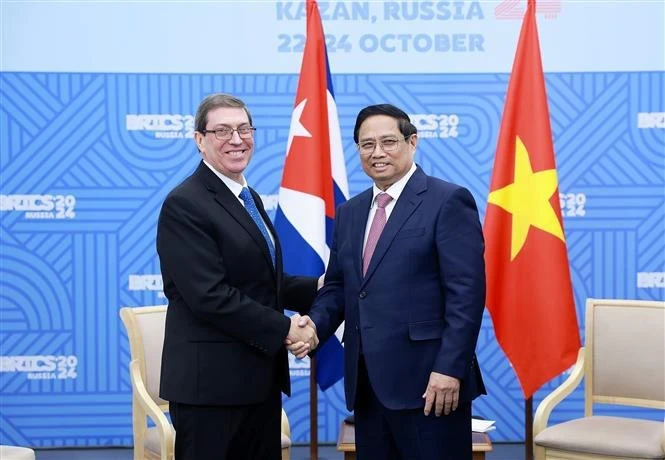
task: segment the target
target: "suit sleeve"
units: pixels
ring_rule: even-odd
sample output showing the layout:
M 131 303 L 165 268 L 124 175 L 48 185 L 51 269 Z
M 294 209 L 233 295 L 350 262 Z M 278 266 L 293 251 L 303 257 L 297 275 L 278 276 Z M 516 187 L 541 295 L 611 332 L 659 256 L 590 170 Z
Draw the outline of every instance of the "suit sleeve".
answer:
M 285 273 L 281 278 L 282 280 L 280 288 L 281 294 L 280 302 L 282 307 L 303 314 L 307 314 L 316 295 L 318 278 L 303 276 L 292 276 Z M 276 232 L 265 211 L 260 195 L 252 190 L 253 195 L 259 211 L 275 236 Z
M 333 238 L 329 260 L 325 275 L 323 287 L 319 291 L 310 312 L 310 316 L 317 327 L 317 335 L 321 343 L 325 341 L 334 334 L 345 318 L 344 289 L 344 279 L 337 251 L 340 237 L 340 230 L 342 227 L 344 219 L 342 208 L 338 208 L 334 227 Z
M 245 343 L 269 355 L 275 355 L 283 346 L 283 341 L 289 332 L 290 320 L 280 312 L 272 308 L 262 305 L 229 284 L 226 266 L 219 253 L 215 237 L 215 233 L 205 210 L 194 202 L 180 195 L 170 195 L 163 204 L 158 223 L 157 246 L 162 272 L 172 280 L 180 296 L 193 314 L 206 323 L 227 335 Z
M 485 288 L 484 241 L 475 201 L 468 190 L 459 187 L 451 196 L 443 206 L 436 223 L 436 240 L 440 269 L 440 281 L 445 294 L 445 324 L 442 339 L 442 346 L 434 365 L 433 371 L 461 379 L 466 375 L 474 354 L 481 323 L 485 302 Z
M 317 292 L 317 278 L 301 276 L 293 276 L 285 274 L 283 278 L 282 286 L 283 298 L 283 304 L 284 308 L 295 311 L 303 315 L 308 314 Z

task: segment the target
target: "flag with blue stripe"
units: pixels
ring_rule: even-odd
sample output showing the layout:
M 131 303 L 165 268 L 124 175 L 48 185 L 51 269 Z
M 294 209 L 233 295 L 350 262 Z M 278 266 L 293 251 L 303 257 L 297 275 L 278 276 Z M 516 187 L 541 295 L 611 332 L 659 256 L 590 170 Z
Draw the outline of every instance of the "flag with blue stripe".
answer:
M 275 218 L 275 225 L 282 247 L 284 268 L 287 273 L 317 276 L 323 274 L 328 261 L 336 207 L 348 199 L 348 186 L 338 116 L 330 73 L 321 19 L 316 1 L 307 0 L 307 35 L 302 64 L 291 122 L 282 181 L 279 192 L 279 204 Z M 325 390 L 343 377 L 343 352 L 339 333 L 319 346 L 317 353 L 316 380 L 321 389 Z

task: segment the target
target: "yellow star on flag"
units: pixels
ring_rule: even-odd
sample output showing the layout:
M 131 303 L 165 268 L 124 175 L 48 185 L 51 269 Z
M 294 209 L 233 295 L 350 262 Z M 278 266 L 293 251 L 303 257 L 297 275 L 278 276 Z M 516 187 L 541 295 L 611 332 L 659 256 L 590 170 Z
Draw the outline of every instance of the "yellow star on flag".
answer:
M 551 197 L 555 193 L 558 184 L 556 170 L 552 169 L 534 172 L 531 165 L 528 151 L 519 136 L 516 136 L 514 183 L 489 193 L 488 202 L 497 205 L 512 214 L 511 257 L 512 262 L 525 244 L 530 227 L 534 227 L 547 232 L 565 242 L 562 226 L 550 202 Z

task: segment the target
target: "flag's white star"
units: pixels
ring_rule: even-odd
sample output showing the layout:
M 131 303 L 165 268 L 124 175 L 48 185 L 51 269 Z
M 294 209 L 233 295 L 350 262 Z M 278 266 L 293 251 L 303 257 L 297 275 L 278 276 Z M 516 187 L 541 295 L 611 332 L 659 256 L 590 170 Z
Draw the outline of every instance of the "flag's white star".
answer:
M 301 122 L 300 119 L 304 110 L 307 99 L 303 99 L 294 109 L 292 115 L 286 153 L 287 155 L 289 154 L 291 145 L 294 137 L 298 136 L 303 137 L 312 137 L 311 133 L 307 130 Z

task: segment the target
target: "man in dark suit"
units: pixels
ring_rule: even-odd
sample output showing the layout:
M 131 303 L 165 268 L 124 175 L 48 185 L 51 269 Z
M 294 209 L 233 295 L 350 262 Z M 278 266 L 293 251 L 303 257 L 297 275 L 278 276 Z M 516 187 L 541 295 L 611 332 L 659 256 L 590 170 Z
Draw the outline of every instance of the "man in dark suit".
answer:
M 313 330 L 296 326 L 299 314 L 290 319 L 282 313 L 284 307 L 303 313 L 308 311 L 316 293 L 317 279 L 284 275 L 279 241 L 257 193 L 247 187 L 243 173 L 253 154 L 255 129 L 248 109 L 242 101 L 230 95 L 214 94 L 201 101 L 195 120 L 195 141 L 203 159 L 195 172 L 168 194 L 161 209 L 157 234 L 157 247 L 168 305 L 159 395 L 167 401 L 176 433 L 175 459 L 199 460 L 210 459 L 280 459 L 281 393 L 291 393 L 285 340 L 315 348 L 317 341 Z
M 310 313 L 320 340 L 326 340 L 345 319 L 345 391 L 348 410 L 355 410 L 357 459 L 433 459 L 466 460 L 472 457 L 471 424 L 471 401 L 485 390 L 475 353 L 485 300 L 484 242 L 474 198 L 465 188 L 426 175 L 413 161 L 418 141 L 417 131 L 406 113 L 393 105 L 384 104 L 364 108 L 357 117 L 354 133 L 363 169 L 374 182 L 373 187 L 348 201 L 337 210 L 333 243 L 324 283 Z M 299 324 L 310 324 L 304 316 Z

